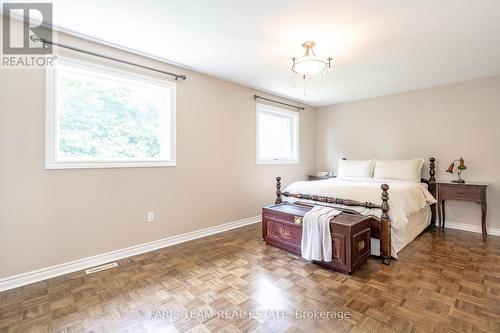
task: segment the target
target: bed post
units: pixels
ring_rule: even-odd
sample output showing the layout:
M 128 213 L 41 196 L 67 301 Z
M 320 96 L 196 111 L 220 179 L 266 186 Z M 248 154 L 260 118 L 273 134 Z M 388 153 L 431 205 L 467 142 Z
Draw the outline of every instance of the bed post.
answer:
M 279 204 L 282 203 L 281 192 L 280 187 L 281 189 L 281 177 L 276 177 L 276 197 L 275 204 Z
M 382 213 L 380 225 L 380 249 L 381 255 L 383 259 L 383 263 L 387 265 L 390 263 L 391 251 L 391 224 L 390 219 L 388 214 L 389 208 L 388 199 L 389 201 L 388 191 L 389 187 L 386 183 L 381 185 L 382 193 L 382 197 L 381 195 L 382 203 L 381 205 Z
M 436 158 L 432 157 L 428 160 L 430 161 L 429 170 L 429 175 L 430 175 L 429 179 L 428 188 L 430 193 L 435 197 L 436 197 L 436 193 L 435 164 L 435 159 Z M 431 227 L 435 229 L 436 217 L 436 203 L 435 203 L 430 206 L 431 210 Z

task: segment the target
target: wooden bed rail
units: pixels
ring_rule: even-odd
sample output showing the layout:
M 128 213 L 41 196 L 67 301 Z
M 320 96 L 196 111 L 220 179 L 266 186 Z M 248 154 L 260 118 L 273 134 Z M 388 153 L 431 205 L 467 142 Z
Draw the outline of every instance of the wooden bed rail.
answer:
M 382 204 L 378 205 L 371 202 L 362 202 L 349 199 L 336 198 L 327 196 L 314 195 L 297 193 L 281 192 L 281 177 L 276 177 L 276 196 L 275 204 L 279 204 L 282 203 L 282 196 L 308 200 L 324 203 L 334 204 L 348 206 L 355 206 L 367 208 L 377 208 L 382 210 L 383 212 L 385 208 L 388 212 L 389 208 L 388 206 L 389 205 L 384 205 L 384 201 L 387 204 L 388 199 L 388 195 L 389 185 L 385 184 L 381 184 L 382 194 Z

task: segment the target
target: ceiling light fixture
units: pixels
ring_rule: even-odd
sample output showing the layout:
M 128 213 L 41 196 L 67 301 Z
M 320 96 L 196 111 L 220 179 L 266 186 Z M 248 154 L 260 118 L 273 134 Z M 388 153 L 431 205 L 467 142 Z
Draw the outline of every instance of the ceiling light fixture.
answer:
M 331 64 L 333 58 L 329 57 L 324 60 L 317 57 L 313 49 L 316 45 L 314 41 L 308 41 L 301 44 L 304 49 L 304 54 L 301 58 L 292 57 L 293 64 L 291 70 L 295 73 L 301 75 L 304 80 L 308 77 L 315 76 L 321 76 L 325 74 L 331 70 Z

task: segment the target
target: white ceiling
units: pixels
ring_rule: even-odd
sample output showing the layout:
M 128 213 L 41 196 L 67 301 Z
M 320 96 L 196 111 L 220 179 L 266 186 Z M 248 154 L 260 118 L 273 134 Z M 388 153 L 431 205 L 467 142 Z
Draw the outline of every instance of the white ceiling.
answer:
M 55 25 L 85 35 L 153 55 L 211 75 L 319 106 L 461 81 L 500 74 L 500 0 L 351 0 L 347 1 L 263 0 L 179 0 L 175 1 L 147 0 L 56 0 L 54 5 Z M 333 70 L 326 79 L 309 82 L 304 96 L 301 80 L 297 80 L 295 89 L 291 83 L 290 57 L 302 55 L 301 43 L 308 40 L 317 41 L 316 55 L 334 57 Z

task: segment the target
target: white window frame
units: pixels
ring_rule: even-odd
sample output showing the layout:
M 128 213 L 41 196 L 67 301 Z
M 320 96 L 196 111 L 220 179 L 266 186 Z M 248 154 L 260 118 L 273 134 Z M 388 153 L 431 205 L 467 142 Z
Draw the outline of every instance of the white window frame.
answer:
M 90 60 L 83 60 L 65 56 L 58 56 L 57 62 L 54 66 L 46 68 L 46 105 L 45 162 L 45 169 L 68 169 L 91 168 L 113 168 L 136 167 L 151 167 L 176 166 L 176 100 L 177 96 L 175 83 L 135 72 L 127 69 L 117 68 L 113 66 L 103 65 Z M 120 78 L 133 79 L 146 84 L 151 84 L 167 88 L 170 93 L 171 108 L 169 132 L 170 152 L 170 159 L 161 158 L 143 159 L 104 160 L 106 159 L 75 161 L 66 161 L 57 159 L 58 145 L 58 119 L 56 107 L 57 99 L 57 94 L 58 62 L 61 62 L 85 69 L 108 75 L 111 74 Z
M 300 144 L 299 135 L 299 113 L 294 111 L 260 103 L 256 103 L 256 161 L 257 165 L 284 164 L 296 164 L 300 163 L 299 156 L 299 142 Z M 279 116 L 293 120 L 292 121 L 291 135 L 292 137 L 292 152 L 295 156 L 291 159 L 283 159 L 279 158 L 267 159 L 261 159 L 260 155 L 259 132 L 259 114 L 264 113 L 270 114 L 274 116 Z

